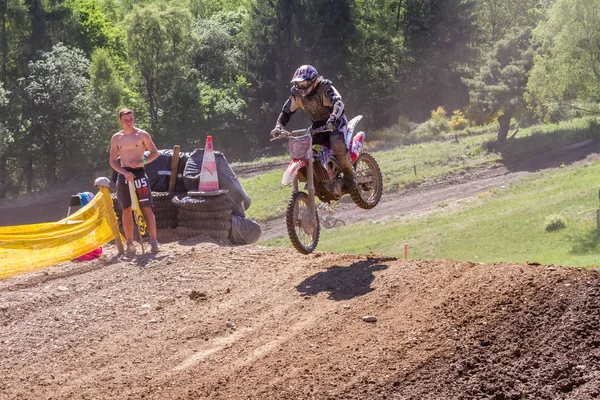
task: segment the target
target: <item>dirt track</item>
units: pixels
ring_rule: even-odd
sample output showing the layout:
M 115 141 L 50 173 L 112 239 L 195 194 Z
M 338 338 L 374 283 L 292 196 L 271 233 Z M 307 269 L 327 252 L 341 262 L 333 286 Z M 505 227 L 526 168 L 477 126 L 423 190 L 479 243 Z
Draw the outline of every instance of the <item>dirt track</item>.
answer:
M 13 399 L 491 399 L 597 399 L 600 395 L 599 272 L 548 266 L 486 265 L 445 261 L 405 261 L 379 257 L 350 256 L 319 253 L 304 257 L 285 249 L 221 246 L 197 240 L 167 244 L 158 256 L 139 256 L 133 260 L 115 258 L 115 249 L 110 247 L 101 260 L 84 263 L 69 262 L 43 271 L 0 281 L 0 343 L 1 363 L 0 398 Z M 362 321 L 365 315 L 376 316 L 376 323 Z
M 120 259 L 109 245 L 101 259 L 86 263 L 68 262 L 49 269 L 0 281 L 0 399 L 416 399 L 600 399 L 600 272 L 551 266 L 488 265 L 447 261 L 406 261 L 374 256 L 353 256 L 322 253 L 302 256 L 290 249 L 272 249 L 258 246 L 228 247 L 197 238 L 181 242 L 169 242 L 169 232 L 162 232 L 163 250 L 159 255 Z M 424 213 L 432 206 L 424 200 L 451 201 L 470 190 L 472 194 L 530 172 L 525 168 L 512 173 L 496 167 L 433 183 L 387 198 L 367 217 L 376 219 L 400 213 Z M 343 203 L 340 208 L 352 219 L 356 212 Z M 377 322 L 364 322 L 362 316 L 376 316 Z M 267 235 L 277 231 L 265 228 Z

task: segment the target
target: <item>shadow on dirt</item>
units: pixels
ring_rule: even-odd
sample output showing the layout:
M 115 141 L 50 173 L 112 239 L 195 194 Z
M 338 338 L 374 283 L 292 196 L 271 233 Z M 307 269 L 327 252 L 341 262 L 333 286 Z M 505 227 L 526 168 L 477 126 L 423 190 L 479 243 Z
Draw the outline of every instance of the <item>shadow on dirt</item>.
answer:
M 347 300 L 364 295 L 374 290 L 371 285 L 375 278 L 373 272 L 388 269 L 388 266 L 382 263 L 395 260 L 395 258 L 375 258 L 354 263 L 346 267 L 342 266 L 333 266 L 306 279 L 295 288 L 305 296 L 314 296 L 322 292 L 329 292 L 328 299 L 336 301 Z
M 7 282 L 11 282 L 6 286 L 0 286 L 0 291 L 10 291 L 31 288 L 54 281 L 86 274 L 120 262 L 124 259 L 119 255 L 111 257 L 101 257 L 100 259 L 89 261 L 74 261 L 74 264 L 67 269 L 62 271 L 53 271 L 51 272 L 47 269 L 35 271 L 38 275 L 35 275 L 23 282 L 19 281 L 7 280 Z
M 499 145 L 496 141 L 491 141 L 486 144 L 486 148 L 490 152 L 500 153 L 502 157 L 502 162 L 510 172 L 525 171 L 534 172 L 549 168 L 554 168 L 564 165 L 569 165 L 581 160 L 586 159 L 589 155 L 600 152 L 600 141 L 598 137 L 600 133 L 600 124 L 592 120 L 587 126 L 583 126 L 560 130 L 550 133 L 538 134 L 534 132 L 531 136 L 511 138 Z

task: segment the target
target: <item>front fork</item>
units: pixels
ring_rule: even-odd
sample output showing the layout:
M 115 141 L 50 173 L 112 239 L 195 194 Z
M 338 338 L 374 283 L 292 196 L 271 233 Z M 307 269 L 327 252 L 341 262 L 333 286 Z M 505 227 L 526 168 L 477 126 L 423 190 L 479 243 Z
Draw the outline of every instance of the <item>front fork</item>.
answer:
M 310 216 L 309 225 L 316 229 L 317 223 L 316 212 L 315 197 L 314 176 L 313 172 L 314 166 L 313 162 L 314 162 L 312 147 L 312 145 L 308 152 L 307 159 L 308 162 L 307 167 L 307 186 L 309 205 Z
M 316 228 L 317 223 L 316 212 L 314 178 L 313 171 L 314 167 L 313 165 L 314 159 L 313 155 L 312 146 L 308 149 L 307 160 L 307 180 L 308 202 L 308 208 L 310 213 L 309 226 Z M 299 191 L 298 182 L 298 178 L 296 177 L 293 182 L 293 193 L 297 193 Z

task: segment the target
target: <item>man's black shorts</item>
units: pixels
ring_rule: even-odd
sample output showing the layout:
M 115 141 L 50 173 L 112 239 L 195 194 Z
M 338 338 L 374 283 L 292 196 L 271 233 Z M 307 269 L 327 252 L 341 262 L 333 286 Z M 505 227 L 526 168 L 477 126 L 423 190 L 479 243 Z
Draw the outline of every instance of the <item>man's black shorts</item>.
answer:
M 126 170 L 133 173 L 135 176 L 133 183 L 134 184 L 140 207 L 152 207 L 152 195 L 149 180 L 143 168 L 123 168 Z M 129 192 L 128 182 L 122 174 L 119 174 L 116 183 L 116 188 L 118 205 L 121 210 L 131 207 L 132 204 Z

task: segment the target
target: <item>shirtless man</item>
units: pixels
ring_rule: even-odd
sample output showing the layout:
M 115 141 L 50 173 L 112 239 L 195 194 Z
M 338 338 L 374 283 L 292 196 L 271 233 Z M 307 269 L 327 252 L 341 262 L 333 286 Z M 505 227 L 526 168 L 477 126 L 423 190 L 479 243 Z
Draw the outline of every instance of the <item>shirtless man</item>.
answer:
M 132 203 L 129 193 L 128 182 L 133 181 L 142 213 L 146 221 L 149 235 L 152 252 L 158 252 L 158 247 L 155 217 L 152 208 L 152 196 L 147 175 L 144 169 L 144 165 L 153 161 L 158 157 L 158 151 L 149 134 L 145 131 L 134 126 L 134 115 L 132 109 L 124 108 L 119 111 L 119 123 L 123 129 L 112 136 L 110 150 L 110 166 L 119 173 L 116 183 L 117 200 L 119 207 L 122 211 L 122 220 L 127 243 L 127 252 L 135 255 L 135 247 L 133 243 L 133 230 L 134 226 L 131 207 Z M 145 150 L 151 151 L 148 156 L 144 157 Z M 121 159 L 119 165 L 118 155 Z

